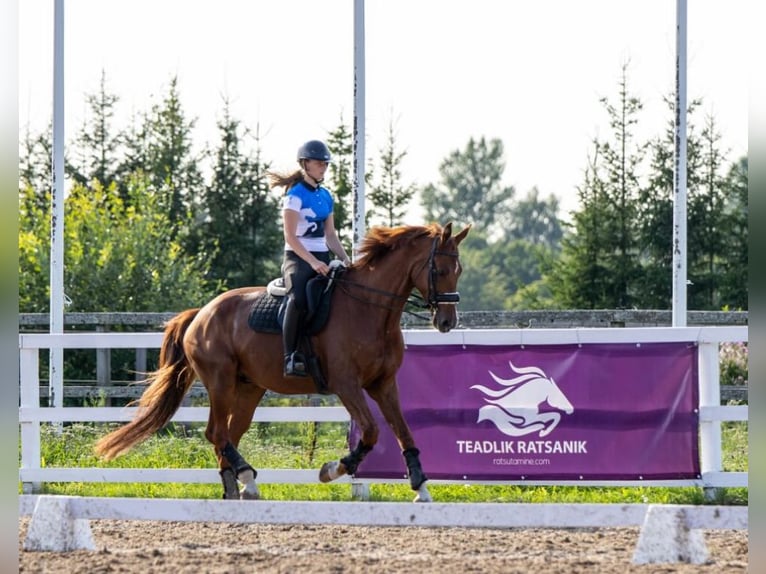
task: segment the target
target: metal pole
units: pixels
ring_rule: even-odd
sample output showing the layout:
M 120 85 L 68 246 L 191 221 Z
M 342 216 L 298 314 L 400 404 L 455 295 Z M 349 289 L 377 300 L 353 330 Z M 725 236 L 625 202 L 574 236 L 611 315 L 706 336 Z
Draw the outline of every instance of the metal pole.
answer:
M 364 179 L 365 167 L 365 33 L 364 0 L 354 0 L 354 117 L 353 136 L 354 174 L 353 219 L 352 230 L 354 249 L 360 244 L 365 234 L 365 183 Z
M 687 95 L 686 77 L 687 73 L 687 0 L 677 0 L 677 19 L 676 24 L 677 34 L 676 87 L 675 116 L 675 143 L 674 156 L 675 162 L 674 187 L 673 234 L 673 280 L 672 327 L 686 327 L 687 303 L 687 127 L 686 123 Z
M 63 333 L 63 279 L 64 237 L 63 233 L 64 219 L 64 0 L 55 0 L 54 21 L 53 129 L 52 171 L 53 177 L 51 208 L 50 301 L 50 333 Z M 49 406 L 63 406 L 63 348 L 51 347 L 50 352 L 49 383 Z

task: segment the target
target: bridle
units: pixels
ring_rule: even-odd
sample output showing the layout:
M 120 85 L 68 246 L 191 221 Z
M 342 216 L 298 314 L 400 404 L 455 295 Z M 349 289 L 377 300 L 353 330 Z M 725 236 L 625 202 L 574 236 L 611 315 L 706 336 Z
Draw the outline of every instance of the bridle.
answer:
M 417 274 L 421 273 L 424 268 L 428 265 L 428 291 L 426 299 L 416 293 L 404 296 L 367 286 L 347 279 L 343 277 L 336 277 L 335 281 L 342 285 L 353 285 L 368 291 L 387 296 L 393 299 L 403 299 L 407 302 L 419 308 L 435 311 L 440 304 L 458 305 L 460 298 L 459 291 L 438 293 L 436 286 L 438 271 L 436 267 L 435 257 L 439 255 L 457 258 L 458 254 L 454 252 L 448 252 L 437 250 L 439 237 L 435 237 L 432 244 L 429 256 Z M 363 299 L 354 296 L 344 287 L 343 291 L 349 296 L 363 302 Z M 385 308 L 393 308 L 389 306 L 377 304 L 370 301 L 364 301 L 369 304 Z
M 439 293 L 436 288 L 436 282 L 438 273 L 435 262 L 435 256 L 439 255 L 457 258 L 459 254 L 437 250 L 439 237 L 435 237 L 433 242 L 427 263 L 423 264 L 429 266 L 428 294 L 424 307 L 432 311 L 436 309 L 439 304 L 445 304 L 458 305 L 460 298 L 459 291 Z

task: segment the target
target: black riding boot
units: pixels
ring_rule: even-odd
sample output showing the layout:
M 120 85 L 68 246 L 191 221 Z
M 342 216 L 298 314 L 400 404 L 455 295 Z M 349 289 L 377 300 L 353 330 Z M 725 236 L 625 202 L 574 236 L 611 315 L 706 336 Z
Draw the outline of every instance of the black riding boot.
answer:
M 307 376 L 304 358 L 296 351 L 297 347 L 300 324 L 302 318 L 302 314 L 300 310 L 296 308 L 294 301 L 290 299 L 287 304 L 285 311 L 283 322 L 284 366 L 284 376 L 294 376 L 303 377 Z

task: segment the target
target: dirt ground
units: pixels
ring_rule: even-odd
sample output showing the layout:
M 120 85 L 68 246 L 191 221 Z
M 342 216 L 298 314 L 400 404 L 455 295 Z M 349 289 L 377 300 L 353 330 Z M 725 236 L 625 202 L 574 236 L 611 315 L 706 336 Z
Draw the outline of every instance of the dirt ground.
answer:
M 95 520 L 90 523 L 97 550 L 60 553 L 23 551 L 22 546 L 29 518 L 23 516 L 19 521 L 19 572 L 53 574 L 150 573 L 165 574 L 314 573 L 387 573 L 458 574 L 471 573 L 508 574 L 534 572 L 540 574 L 563 573 L 613 574 L 642 573 L 715 573 L 746 572 L 748 563 L 748 532 L 715 530 L 704 533 L 709 559 L 705 565 L 676 564 L 633 565 L 632 559 L 639 533 L 638 528 L 606 529 L 480 529 L 450 528 L 235 524 Z

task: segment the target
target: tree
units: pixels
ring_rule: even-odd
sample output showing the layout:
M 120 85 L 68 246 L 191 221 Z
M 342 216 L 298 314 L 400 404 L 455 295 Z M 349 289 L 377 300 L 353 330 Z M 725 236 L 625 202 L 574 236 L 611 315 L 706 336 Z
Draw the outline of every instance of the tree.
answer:
M 565 305 L 586 308 L 628 308 L 634 305 L 640 271 L 636 225 L 638 210 L 639 176 L 646 146 L 634 142 L 633 130 L 642 107 L 641 101 L 630 94 L 628 87 L 627 64 L 624 64 L 620 78 L 617 105 L 611 104 L 607 98 L 600 99 L 609 117 L 611 140 L 594 142 L 595 152 L 586 173 L 584 185 L 578 192 L 582 210 L 574 215 L 573 235 L 563 241 L 562 258 L 554 267 L 550 277 L 554 297 Z
M 351 236 L 354 197 L 352 168 L 353 150 L 353 144 L 352 135 L 344 121 L 341 114 L 340 122 L 336 129 L 329 133 L 327 145 L 332 154 L 333 158 L 329 168 L 332 190 L 335 196 L 334 214 L 334 221 L 337 232 L 347 251 L 351 252 L 352 241 Z
M 402 182 L 401 164 L 407 155 L 406 151 L 398 151 L 393 119 L 390 119 L 388 127 L 388 132 L 385 147 L 380 150 L 380 181 L 376 184 L 373 168 L 368 173 L 367 183 L 370 189 L 368 196 L 373 206 L 366 212 L 366 219 L 368 226 L 375 216 L 385 225 L 390 226 L 401 225 L 404 221 L 408 207 L 416 190 L 414 184 L 404 186 Z
M 19 202 L 34 201 L 41 210 L 49 203 L 52 192 L 52 127 L 49 125 L 45 133 L 36 135 L 31 134 L 27 128 L 24 139 L 20 142 L 22 148 L 19 155 Z
M 475 228 L 486 230 L 489 235 L 502 232 L 501 226 L 510 209 L 512 200 L 515 192 L 513 187 L 502 186 L 501 179 L 506 165 L 503 158 L 504 150 L 502 141 L 498 139 L 487 140 L 483 137 L 477 141 L 471 137 L 464 151 L 455 150 L 441 163 L 439 169 L 441 181 L 438 185 L 428 184 L 422 191 L 421 199 L 427 220 L 443 223 L 451 221 L 458 225 L 474 224 Z
M 209 278 L 225 282 L 229 288 L 264 284 L 279 274 L 280 256 L 283 245 L 283 236 L 279 223 L 279 200 L 270 189 L 266 177 L 266 171 L 269 166 L 260 160 L 260 144 L 256 130 L 256 151 L 254 157 L 242 152 L 241 123 L 230 116 L 229 102 L 226 100 L 222 119 L 217 123 L 221 138 L 219 146 L 214 152 L 215 161 L 211 183 L 204 188 L 203 205 L 206 214 L 203 225 L 202 250 L 212 257 Z M 245 129 L 244 136 L 249 134 Z
M 50 282 L 50 193 L 40 193 L 27 183 L 19 193 L 18 281 L 18 303 L 20 312 L 46 312 L 49 306 Z
M 486 235 L 486 231 L 479 229 L 472 230 L 460 246 L 460 256 L 463 272 L 460 278 L 459 287 L 461 297 L 460 310 L 500 310 L 504 308 L 504 301 L 507 293 L 505 277 L 501 275 L 499 269 L 493 264 L 491 247 Z
M 111 124 L 114 117 L 116 103 L 120 100 L 117 96 L 107 92 L 105 74 L 102 70 L 99 93 L 86 95 L 86 100 L 90 113 L 90 118 L 85 120 L 75 143 L 79 158 L 78 165 L 69 166 L 69 175 L 75 182 L 86 185 L 95 180 L 105 185 L 118 181 L 118 168 L 117 153 L 120 143 L 121 135 L 113 133 Z
M 724 248 L 728 255 L 722 264 L 722 276 L 720 282 L 720 304 L 722 308 L 735 309 L 748 309 L 748 270 L 749 266 L 748 219 L 748 157 L 742 157 L 731 165 L 724 184 L 725 204 L 722 225 L 723 234 L 726 244 Z
M 199 205 L 199 197 L 202 192 L 203 180 L 198 165 L 201 159 L 193 153 L 191 135 L 196 120 L 187 121 L 180 100 L 177 77 L 172 77 L 168 93 L 161 104 L 154 105 L 144 127 L 136 134 L 145 138 L 145 143 L 140 139 L 136 139 L 132 142 L 143 147 L 132 151 L 135 157 L 145 156 L 144 171 L 149 179 L 149 189 L 159 194 L 162 203 L 168 211 L 169 218 L 174 230 L 173 235 L 178 234 L 189 253 L 195 253 L 199 239 L 194 232 L 194 227 L 199 221 L 196 217 Z
M 544 276 L 551 289 L 554 301 L 562 308 L 610 308 L 608 266 L 604 251 L 604 243 L 609 240 L 607 231 L 609 227 L 603 223 L 610 215 L 604 192 L 605 183 L 599 173 L 599 161 L 600 143 L 595 141 L 593 154 L 589 156 L 583 184 L 577 188 L 580 209 L 573 213 L 573 223 L 565 225 L 568 229 L 562 239 L 562 249 L 560 257 L 552 263 Z
M 172 229 L 169 217 L 155 195 L 146 192 L 147 181 L 136 177 L 129 184 L 130 202 L 123 202 L 114 184 L 105 189 L 98 182 L 91 188 L 75 185 L 70 192 L 65 209 L 65 291 L 72 301 L 70 311 L 159 311 L 178 310 L 196 306 L 220 290 L 220 286 L 206 280 L 208 263 L 203 256 L 190 257 L 172 237 Z
M 65 202 L 64 292 L 72 302 L 68 312 L 124 311 L 158 311 L 178 310 L 197 305 L 217 292 L 221 287 L 204 280 L 208 264 L 203 257 L 189 257 L 170 237 L 170 224 L 167 215 L 159 205 L 156 197 L 146 192 L 146 182 L 135 177 L 130 183 L 130 203 L 123 202 L 114 184 L 106 188 L 97 182 L 91 187 L 74 184 Z M 35 207 L 35 202 L 23 200 L 20 204 L 19 265 L 19 312 L 47 312 L 49 308 L 49 282 L 47 273 L 50 249 L 50 210 Z
M 559 250 L 563 231 L 561 221 L 559 217 L 559 199 L 551 193 L 546 199 L 540 199 L 540 193 L 537 187 L 533 187 L 527 194 L 512 205 L 508 220 L 504 225 L 504 237 L 510 240 L 522 240 L 554 250 Z
M 725 159 L 720 147 L 720 136 L 712 116 L 708 116 L 701 134 L 699 176 L 693 179 L 688 189 L 687 230 L 688 239 L 687 244 L 688 276 L 691 282 L 688 293 L 688 307 L 694 309 L 720 309 L 719 288 L 723 263 L 732 254 L 727 251 L 725 233 L 726 181 L 723 167 Z
M 561 223 L 558 217 L 558 200 L 553 196 L 541 201 L 537 188 L 533 188 L 526 197 L 513 205 L 508 221 L 514 223 L 507 226 L 503 235 L 492 239 L 487 238 L 486 232 L 471 233 L 472 241 L 467 239 L 461 246 L 461 257 L 464 271 L 461 277 L 461 290 L 466 291 L 461 307 L 470 310 L 490 310 L 540 308 L 551 305 L 550 292 L 543 278 L 544 265 L 559 252 L 562 233 Z

